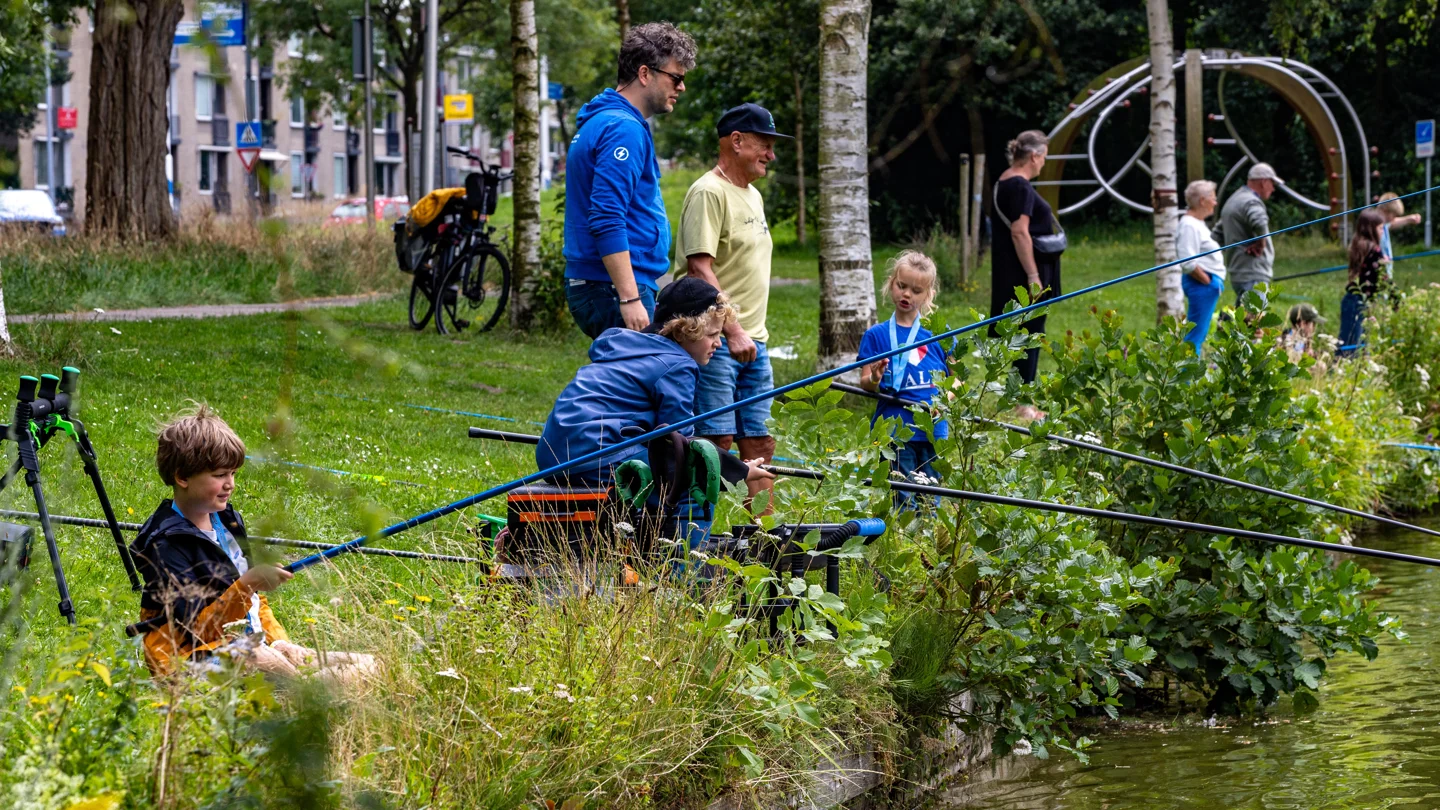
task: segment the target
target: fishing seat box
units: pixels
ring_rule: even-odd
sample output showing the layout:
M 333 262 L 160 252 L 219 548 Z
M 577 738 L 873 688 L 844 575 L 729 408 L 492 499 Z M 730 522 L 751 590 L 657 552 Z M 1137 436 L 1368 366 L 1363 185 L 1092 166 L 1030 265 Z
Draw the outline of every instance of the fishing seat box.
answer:
M 539 562 L 546 557 L 552 557 L 564 547 L 573 558 L 581 558 L 594 549 L 602 528 L 611 525 L 611 514 L 615 506 L 611 503 L 609 488 L 563 487 L 548 484 L 534 484 L 511 491 L 507 497 L 507 534 L 500 549 L 507 563 Z

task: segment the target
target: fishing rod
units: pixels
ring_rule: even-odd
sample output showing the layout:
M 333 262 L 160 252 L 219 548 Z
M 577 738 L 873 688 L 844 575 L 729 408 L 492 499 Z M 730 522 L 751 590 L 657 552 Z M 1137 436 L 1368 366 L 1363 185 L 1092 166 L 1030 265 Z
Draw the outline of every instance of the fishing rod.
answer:
M 1338 265 L 1330 267 L 1273 278 L 1271 283 L 1329 273 L 1348 269 L 1348 265 Z M 1427 250 L 1419 252 L 1395 257 L 1391 260 L 1395 262 L 1422 258 L 1440 254 L 1440 250 Z
M 1113 449 L 1105 446 L 1057 434 L 1046 434 L 1045 440 L 1157 468 L 1251 491 L 1395 527 L 1440 537 L 1440 531 L 1407 523 L 1402 521 L 1235 479 L 1182 466 L 1154 458 Z M 838 382 L 830 384 L 832 389 L 906 407 L 917 404 Z M 1035 435 L 1029 428 L 988 418 L 968 416 L 961 418 L 974 423 L 995 425 L 1009 431 L 1028 436 Z
M 372 534 L 362 535 L 335 547 L 290 563 L 286 570 L 298 571 L 358 548 L 373 539 L 387 537 L 446 516 L 540 480 L 699 423 L 704 420 L 728 413 L 855 370 L 881 359 L 887 359 L 929 344 L 987 327 L 1002 320 L 1024 316 L 1049 306 L 1228 249 L 1232 249 L 1295 230 L 1342 217 L 1383 204 L 1375 202 L 1262 234 L 1127 274 L 1078 290 L 1020 307 L 886 351 L 864 361 L 857 360 L 788 384 L 731 403 L 592 451 L 544 469 L 512 480 L 385 527 Z M 1440 188 L 1438 186 L 1400 195 L 1400 199 L 1417 196 Z
M 432 554 L 428 553 L 370 547 L 355 549 L 361 554 L 437 562 L 448 562 L 470 564 L 483 564 L 487 561 L 467 557 Z M 317 550 L 333 548 L 335 544 L 262 536 L 253 536 L 248 539 L 271 545 Z M 82 527 L 105 529 L 111 525 L 108 521 L 96 519 L 51 514 L 47 515 L 52 523 Z M 0 517 L 38 521 L 39 513 L 14 510 L 0 510 Z M 122 530 L 137 531 L 142 528 L 142 524 L 117 521 L 115 525 Z
M 1288 536 L 1145 515 L 1042 501 L 899 481 L 887 481 L 882 485 L 891 489 L 910 493 L 1083 516 L 1098 519 L 1134 523 L 1171 529 L 1219 535 L 1397 561 L 1440 567 L 1440 560 L 1421 556 L 1355 546 L 1347 546 Z M 469 437 L 532 445 L 539 443 L 539 436 L 471 427 Z M 821 482 L 826 479 L 826 474 L 809 470 L 762 464 L 764 470 L 778 475 Z M 859 481 L 862 486 L 881 487 L 869 478 Z

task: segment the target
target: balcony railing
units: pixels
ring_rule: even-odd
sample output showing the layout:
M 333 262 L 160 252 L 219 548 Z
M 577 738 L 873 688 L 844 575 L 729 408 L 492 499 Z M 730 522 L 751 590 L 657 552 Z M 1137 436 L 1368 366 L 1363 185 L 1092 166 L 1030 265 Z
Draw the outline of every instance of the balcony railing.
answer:
M 397 157 L 401 156 L 401 135 L 399 131 L 391 130 L 385 130 L 385 143 L 386 155 L 392 157 Z
M 262 147 L 272 149 L 276 148 L 276 121 L 272 119 L 261 121 Z
M 320 135 L 321 127 L 313 125 L 307 125 L 304 132 L 304 148 L 306 152 L 318 152 L 320 149 Z
M 231 123 L 227 116 L 221 115 L 213 115 L 211 121 L 211 127 L 212 145 L 217 146 L 229 146 L 231 143 Z

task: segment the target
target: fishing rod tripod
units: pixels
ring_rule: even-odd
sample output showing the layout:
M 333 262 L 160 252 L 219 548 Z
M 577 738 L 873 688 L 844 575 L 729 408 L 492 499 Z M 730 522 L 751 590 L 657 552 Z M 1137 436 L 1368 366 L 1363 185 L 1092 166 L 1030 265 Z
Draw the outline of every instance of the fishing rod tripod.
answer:
M 70 414 L 80 373 L 77 368 L 63 367 L 61 377 L 45 373 L 39 379 L 28 375 L 21 376 L 12 424 L 0 426 L 0 440 L 15 441 L 19 455 L 0 481 L 0 491 L 4 490 L 22 469 L 33 496 L 60 598 L 59 611 L 72 626 L 77 622 L 45 499 L 40 476 L 38 452 L 53 438 L 62 434 L 68 435 L 75 444 L 86 473 L 93 485 L 118 552 L 124 565 L 133 591 L 140 591 L 141 584 L 101 478 L 96 453 L 84 425 Z

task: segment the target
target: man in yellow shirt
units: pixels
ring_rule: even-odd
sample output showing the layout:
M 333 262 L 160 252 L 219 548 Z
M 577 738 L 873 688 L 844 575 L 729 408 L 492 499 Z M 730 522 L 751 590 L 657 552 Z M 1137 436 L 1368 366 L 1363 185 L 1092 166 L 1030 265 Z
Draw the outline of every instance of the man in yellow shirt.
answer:
M 740 320 L 725 328 L 725 343 L 701 370 L 696 406 L 698 412 L 706 412 L 773 389 L 773 375 L 766 347 L 766 316 L 770 283 L 772 244 L 761 193 L 751 184 L 766 175 L 768 163 L 773 160 L 776 139 L 792 137 L 776 133 L 773 116 L 761 106 L 748 102 L 725 112 L 718 123 L 719 153 L 716 167 L 699 178 L 688 191 L 683 204 L 675 255 L 674 274 L 696 276 L 728 294 Z M 710 439 L 726 451 L 736 442 L 741 458 L 772 460 L 775 444 L 767 428 L 771 400 L 767 399 L 698 423 L 695 433 Z

